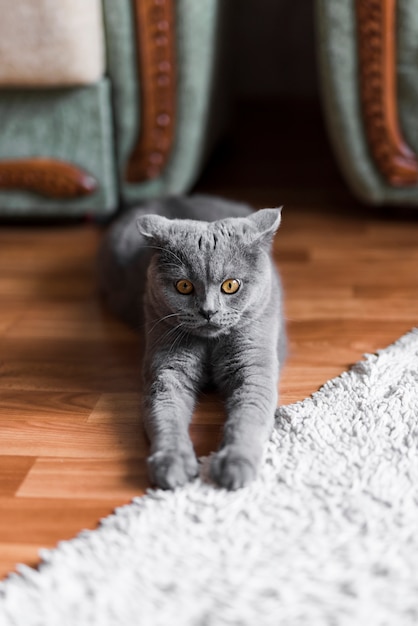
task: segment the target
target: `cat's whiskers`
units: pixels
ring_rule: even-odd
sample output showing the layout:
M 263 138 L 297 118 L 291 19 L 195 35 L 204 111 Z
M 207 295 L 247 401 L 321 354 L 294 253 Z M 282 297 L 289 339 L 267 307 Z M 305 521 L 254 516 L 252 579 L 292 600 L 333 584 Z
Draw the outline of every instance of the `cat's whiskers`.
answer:
M 184 325 L 181 321 L 180 323 L 168 329 L 162 336 L 157 338 L 153 345 L 155 346 L 156 345 L 165 343 L 170 336 L 174 334 L 175 335 Z M 171 346 L 170 349 L 168 353 L 169 355 L 171 352 Z M 174 338 L 177 339 L 177 337 Z
M 160 250 L 164 252 L 166 252 L 170 254 L 177 259 L 180 263 L 181 264 L 183 264 L 183 262 L 177 255 L 167 248 L 166 248 L 159 246 L 147 245 L 143 247 L 146 248 L 150 248 Z
M 149 330 L 147 334 L 149 334 L 155 329 L 158 324 L 164 321 L 169 318 L 175 317 L 181 315 L 181 313 L 177 313 L 179 312 L 175 313 L 172 313 L 152 321 L 151 323 L 155 322 L 151 329 Z
M 177 331 L 180 325 L 176 325 L 165 332 L 161 337 L 157 337 L 153 344 L 154 346 L 156 345 L 163 344 L 170 336 L 171 335 Z
M 174 262 L 174 261 L 169 260 L 171 261 L 164 261 L 164 263 L 162 265 L 164 269 L 173 268 L 174 270 L 178 270 L 179 268 L 179 264 Z
M 184 324 L 180 323 L 179 325 L 175 327 L 175 331 L 180 331 L 173 341 L 167 354 L 168 358 L 177 347 L 180 342 L 185 336 L 189 334 L 186 327 L 186 329 L 184 329 Z

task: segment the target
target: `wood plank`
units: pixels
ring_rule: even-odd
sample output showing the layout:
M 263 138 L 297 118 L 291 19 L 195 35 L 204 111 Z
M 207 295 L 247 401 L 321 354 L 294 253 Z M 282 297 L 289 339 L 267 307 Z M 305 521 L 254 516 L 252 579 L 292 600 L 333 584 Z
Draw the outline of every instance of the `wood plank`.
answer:
M 50 355 L 45 355 L 44 359 L 41 354 L 33 361 L 22 361 L 11 358 L 0 363 L 1 388 L 7 390 L 59 391 L 74 393 L 104 393 L 109 391 L 120 392 L 133 392 L 138 389 L 139 367 L 114 363 L 108 364 L 102 363 L 100 369 L 96 363 L 83 359 L 83 353 L 80 353 L 80 363 L 64 361 L 60 358 L 55 359 Z
M 35 458 L 28 456 L 0 455 L 0 496 L 14 496 L 32 468 L 35 462 Z
M 101 394 L 99 400 L 95 405 L 88 418 L 89 424 L 111 424 L 115 422 L 115 417 L 119 421 L 126 423 L 133 423 L 136 429 L 140 420 L 141 400 L 138 388 L 136 392 L 129 393 L 105 393 Z
M 128 501 L 135 497 L 142 495 L 149 486 L 145 457 L 139 453 L 131 459 L 113 459 L 110 464 L 107 459 L 87 458 L 80 458 L 44 457 L 37 459 L 28 472 L 16 492 L 16 497 L 56 499 L 63 498 L 82 498 L 112 501 L 122 498 Z
M 119 336 L 119 327 L 111 328 L 105 341 L 99 339 L 95 340 L 87 336 L 81 337 L 62 336 L 54 337 L 0 337 L 0 347 L 3 360 L 12 357 L 16 360 L 26 362 L 33 362 L 42 357 L 53 360 L 58 363 L 63 362 L 80 363 L 80 360 L 95 363 L 99 362 L 106 366 L 117 363 L 122 364 L 126 363 L 130 367 L 134 367 L 139 364 L 141 349 L 140 335 L 132 332 L 124 338 Z M 59 325 L 61 320 L 57 319 L 53 323 Z
M 47 308 L 39 293 L 40 304 L 25 309 L 25 313 L 20 318 L 18 324 L 12 326 L 6 334 L 8 338 L 68 339 L 95 340 L 106 340 L 111 334 L 113 338 L 129 341 L 138 340 L 134 332 L 104 312 L 98 297 L 98 292 L 93 298 L 89 298 L 86 302 L 82 299 L 69 302 L 48 302 Z
M 3 419 L 0 428 L 0 455 L 21 455 L 23 448 L 25 456 L 64 457 L 106 459 L 137 458 L 140 453 L 147 448 L 147 443 L 141 427 L 139 415 L 137 423 L 125 422 L 115 419 L 114 423 L 88 423 L 83 417 L 74 416 L 57 419 L 53 418 L 38 420 L 35 417 L 29 420 L 19 420 Z
M 54 547 L 59 540 L 70 539 L 83 530 L 96 528 L 100 519 L 110 514 L 115 507 L 121 506 L 127 503 L 126 498 L 117 496 L 113 501 L 100 499 L 73 498 L 45 498 L 27 497 L 23 498 L 2 496 L 0 500 L 0 509 L 3 513 L 0 517 L 0 543 L 37 545 L 45 547 Z
M 34 418 L 37 420 L 48 419 L 58 419 L 64 416 L 74 416 L 88 418 L 100 399 L 100 394 L 88 393 L 46 392 L 33 390 L 29 391 L 22 391 L 18 394 L 14 391 L 6 391 L 0 390 L 0 420 L 8 419 L 17 420 L 28 420 Z
M 19 563 L 23 563 L 28 566 L 32 567 L 36 567 L 39 562 L 39 546 L 37 543 L 33 544 L 6 542 L 0 542 L 0 579 L 4 578 L 16 571 L 16 565 Z

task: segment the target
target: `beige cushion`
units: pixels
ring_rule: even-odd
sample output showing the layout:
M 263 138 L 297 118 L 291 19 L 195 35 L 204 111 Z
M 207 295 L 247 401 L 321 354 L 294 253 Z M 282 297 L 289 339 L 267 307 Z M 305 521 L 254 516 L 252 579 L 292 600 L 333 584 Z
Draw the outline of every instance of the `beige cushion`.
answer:
M 96 81 L 104 74 L 104 45 L 103 22 L 101 0 L 12 0 L 0 0 L 0 86 L 26 87 L 64 86 L 88 84 Z

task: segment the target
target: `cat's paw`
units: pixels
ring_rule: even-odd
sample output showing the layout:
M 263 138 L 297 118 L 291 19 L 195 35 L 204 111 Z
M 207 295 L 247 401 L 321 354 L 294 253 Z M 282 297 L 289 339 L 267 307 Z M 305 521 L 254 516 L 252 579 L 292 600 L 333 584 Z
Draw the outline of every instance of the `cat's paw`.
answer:
M 211 459 L 210 472 L 211 479 L 220 486 L 230 490 L 236 490 L 245 486 L 255 479 L 257 475 L 258 465 L 257 461 L 244 453 L 235 446 L 227 445 L 221 450 L 213 455 Z
M 183 451 L 165 450 L 156 452 L 148 458 L 148 468 L 151 482 L 156 486 L 165 489 L 172 489 L 182 486 L 197 476 L 198 472 L 198 465 L 196 457 L 193 451 Z

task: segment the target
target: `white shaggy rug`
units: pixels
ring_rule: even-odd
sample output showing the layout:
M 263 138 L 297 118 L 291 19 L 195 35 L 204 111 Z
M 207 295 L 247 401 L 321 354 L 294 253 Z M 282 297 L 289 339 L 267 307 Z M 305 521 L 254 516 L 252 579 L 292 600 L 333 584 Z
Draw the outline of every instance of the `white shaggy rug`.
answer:
M 174 492 L 153 491 L 103 521 L 100 528 L 42 553 L 43 562 L 38 572 L 25 567 L 0 585 L 0 626 L 169 625 L 327 626 L 410 626 L 418 624 L 418 328 L 390 347 L 356 364 L 350 371 L 329 382 L 310 399 L 280 409 L 259 480 L 250 487 L 231 494 L 198 481 Z

